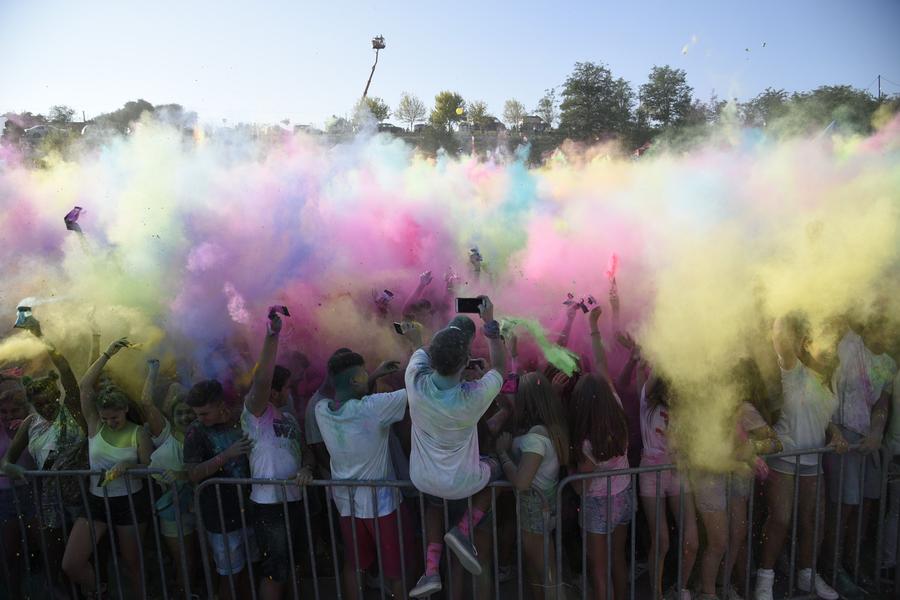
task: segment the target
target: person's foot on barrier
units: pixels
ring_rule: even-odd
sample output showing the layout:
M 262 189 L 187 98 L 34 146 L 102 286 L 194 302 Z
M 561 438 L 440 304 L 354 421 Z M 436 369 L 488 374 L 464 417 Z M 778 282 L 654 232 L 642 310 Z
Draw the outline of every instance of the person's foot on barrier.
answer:
M 808 593 L 814 591 L 816 595 L 824 600 L 836 600 L 840 597 L 837 591 L 830 587 L 818 573 L 813 574 L 812 568 L 801 569 L 798 573 L 797 586 L 801 591 Z
M 754 594 L 754 600 L 773 600 L 774 570 L 768 569 L 759 569 L 757 572 L 756 582 Z
M 431 575 L 423 574 L 413 588 L 409 593 L 410 597 L 415 598 L 420 598 L 427 597 L 442 590 L 442 585 L 439 574 L 433 574 Z
M 478 559 L 477 551 L 473 544 L 469 541 L 468 537 L 463 535 L 458 526 L 453 528 L 444 535 L 444 542 L 455 554 L 464 568 L 470 573 L 477 576 L 481 574 L 482 568 Z

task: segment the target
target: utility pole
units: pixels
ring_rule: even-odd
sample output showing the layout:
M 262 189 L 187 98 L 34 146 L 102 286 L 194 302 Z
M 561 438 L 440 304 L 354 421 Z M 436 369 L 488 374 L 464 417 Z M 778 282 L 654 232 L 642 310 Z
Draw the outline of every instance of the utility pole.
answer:
M 365 99 L 375 71 L 377 64 L 380 50 L 385 48 L 384 36 L 378 35 L 372 39 L 372 47 L 375 52 L 375 58 L 362 98 Z
M 880 103 L 882 98 L 881 89 L 881 77 L 880 73 L 877 77 L 878 83 L 878 94 L 877 98 Z

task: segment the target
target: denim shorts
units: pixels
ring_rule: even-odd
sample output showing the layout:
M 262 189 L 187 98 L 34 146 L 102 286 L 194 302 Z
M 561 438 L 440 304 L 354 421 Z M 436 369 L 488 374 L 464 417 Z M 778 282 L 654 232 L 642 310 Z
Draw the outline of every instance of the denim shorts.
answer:
M 531 533 L 539 534 L 550 533 L 555 530 L 557 515 L 555 508 L 555 498 L 546 496 L 534 490 L 526 492 L 519 493 L 519 525 L 522 530 Z
M 247 562 L 258 562 L 260 557 L 253 529 L 250 527 L 224 533 L 207 532 L 207 537 L 218 574 L 223 576 L 239 574 L 245 567 Z M 244 539 L 246 535 L 246 546 Z
M 693 492 L 697 509 L 701 512 L 724 512 L 727 507 L 730 493 L 730 503 L 745 502 L 749 494 L 751 479 L 734 474 L 698 473 L 691 473 L 691 488 Z M 727 491 L 729 477 L 731 477 L 730 492 Z
M 581 516 L 581 524 L 587 532 L 595 534 L 606 534 L 614 530 L 619 526 L 630 522 L 634 509 L 631 485 L 618 494 L 610 496 L 608 503 L 606 496 L 597 497 L 589 495 L 582 497 Z

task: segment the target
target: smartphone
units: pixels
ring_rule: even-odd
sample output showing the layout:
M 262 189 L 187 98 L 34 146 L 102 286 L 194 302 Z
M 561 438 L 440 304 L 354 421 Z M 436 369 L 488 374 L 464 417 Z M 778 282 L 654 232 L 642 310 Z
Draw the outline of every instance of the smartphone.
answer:
M 517 393 L 519 381 L 519 375 L 515 373 L 511 373 L 506 376 L 503 384 L 501 388 L 501 393 L 508 394 L 513 394 Z
M 457 298 L 456 303 L 457 313 L 470 314 L 480 314 L 480 308 L 482 304 L 482 298 Z
M 471 359 L 468 361 L 466 369 L 471 369 L 478 368 L 484 372 L 486 365 L 484 359 L 480 358 L 475 359 Z
M 397 322 L 393 323 L 394 330 L 395 330 L 397 334 L 402 335 L 404 334 L 403 329 L 401 323 Z
M 285 316 L 290 317 L 290 313 L 287 307 L 283 305 L 274 305 L 269 307 L 269 318 L 272 318 L 273 314 L 280 313 Z

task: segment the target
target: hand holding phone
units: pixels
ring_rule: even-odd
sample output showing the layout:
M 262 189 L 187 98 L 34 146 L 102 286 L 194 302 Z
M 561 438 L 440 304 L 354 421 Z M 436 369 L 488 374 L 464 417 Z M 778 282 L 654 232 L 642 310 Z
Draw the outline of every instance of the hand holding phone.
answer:
M 456 303 L 457 313 L 468 314 L 480 314 L 480 310 L 482 303 L 482 299 L 478 297 L 474 298 L 457 298 Z
M 515 373 L 511 373 L 506 376 L 503 384 L 501 388 L 501 394 L 516 394 L 518 390 L 519 380 L 519 375 Z

